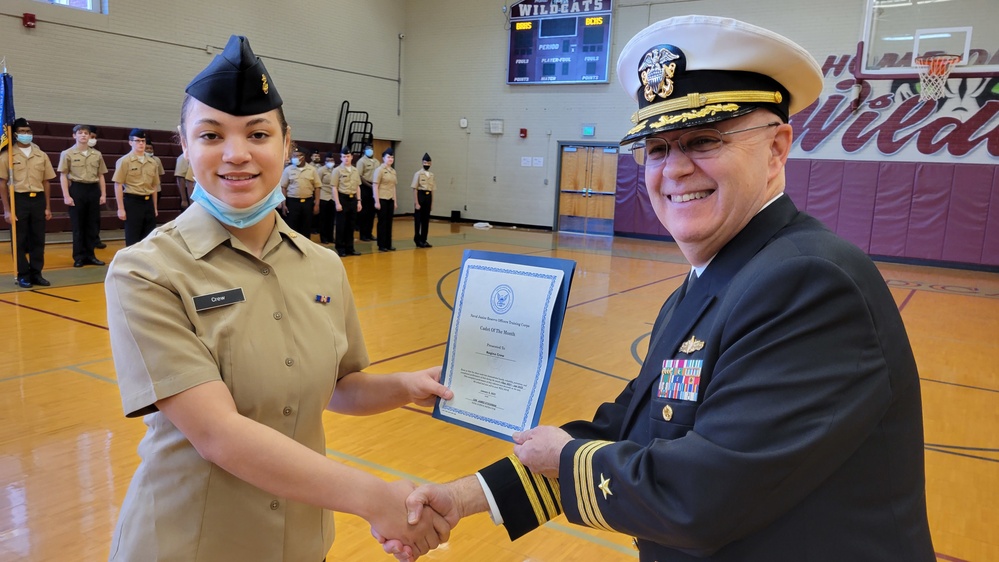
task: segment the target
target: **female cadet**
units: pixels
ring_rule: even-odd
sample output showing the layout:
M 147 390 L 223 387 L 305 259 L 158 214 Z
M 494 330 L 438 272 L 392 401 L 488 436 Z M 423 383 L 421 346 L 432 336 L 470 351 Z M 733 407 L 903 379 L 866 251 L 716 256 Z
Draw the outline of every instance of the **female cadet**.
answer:
M 423 404 L 452 393 L 438 383 L 439 368 L 377 376 L 361 372 L 369 363 L 350 289 L 340 259 L 288 227 L 273 210 L 283 201 L 279 181 L 291 139 L 276 88 L 244 37 L 231 37 L 224 51 L 187 87 L 180 127 L 182 143 L 197 180 L 190 207 L 172 222 L 117 255 L 109 270 L 106 287 L 111 344 L 126 416 L 144 416 L 148 429 L 137 450 L 142 458 L 124 500 L 111 549 L 111 560 L 175 560 L 208 561 L 254 560 L 321 561 L 334 540 L 332 510 L 360 515 L 382 536 L 404 536 L 410 553 L 422 554 L 446 539 L 449 530 L 443 519 L 409 526 L 403 499 L 414 486 L 406 481 L 389 483 L 326 457 L 322 410 L 361 415 L 377 413 L 411 402 Z
M 394 158 L 393 148 L 389 147 L 384 150 L 382 155 L 383 163 L 375 171 L 373 177 L 373 188 L 375 195 L 375 207 L 378 211 L 377 234 L 377 243 L 379 251 L 396 251 L 392 244 L 392 230 L 397 192 L 396 194 L 397 178 L 396 171 L 393 166 Z

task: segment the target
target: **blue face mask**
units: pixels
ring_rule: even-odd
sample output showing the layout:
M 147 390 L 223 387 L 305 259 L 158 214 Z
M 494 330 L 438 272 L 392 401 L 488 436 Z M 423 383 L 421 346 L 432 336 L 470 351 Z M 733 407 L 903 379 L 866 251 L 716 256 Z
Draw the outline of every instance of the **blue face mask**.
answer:
M 364 152 L 365 156 L 370 158 L 373 154 L 373 150 L 371 149 L 366 149 Z
M 190 199 L 199 203 L 202 207 L 223 224 L 237 228 L 247 228 L 256 224 L 266 217 L 285 200 L 279 185 L 266 197 L 247 208 L 236 208 L 216 198 L 203 189 L 197 182 Z
M 292 157 L 290 161 L 293 166 L 299 166 L 300 160 L 300 159 L 296 157 Z
M 29 144 L 33 141 L 33 134 L 17 134 L 16 137 L 18 143 L 25 144 Z

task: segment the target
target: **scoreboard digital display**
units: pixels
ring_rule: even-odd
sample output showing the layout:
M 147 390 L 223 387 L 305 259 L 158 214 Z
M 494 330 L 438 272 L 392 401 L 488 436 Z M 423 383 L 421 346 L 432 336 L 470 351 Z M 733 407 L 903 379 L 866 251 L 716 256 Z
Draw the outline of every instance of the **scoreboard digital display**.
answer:
M 555 84 L 608 82 L 609 70 L 612 0 L 524 0 L 511 5 L 508 77 L 507 84 Z

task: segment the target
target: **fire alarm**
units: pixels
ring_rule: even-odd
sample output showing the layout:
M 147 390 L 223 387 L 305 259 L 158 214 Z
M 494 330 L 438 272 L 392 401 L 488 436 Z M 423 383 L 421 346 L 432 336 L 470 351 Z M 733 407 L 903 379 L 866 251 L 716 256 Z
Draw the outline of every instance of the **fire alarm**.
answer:
M 527 138 L 528 130 L 525 128 L 521 128 L 519 134 L 520 138 Z
M 35 14 L 29 13 L 22 13 L 22 25 L 27 28 L 36 28 L 36 18 Z

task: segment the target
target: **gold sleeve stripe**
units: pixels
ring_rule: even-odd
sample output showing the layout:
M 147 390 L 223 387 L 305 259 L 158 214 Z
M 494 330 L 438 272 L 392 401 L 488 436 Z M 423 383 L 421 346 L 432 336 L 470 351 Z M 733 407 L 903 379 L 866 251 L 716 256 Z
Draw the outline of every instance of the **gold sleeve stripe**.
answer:
M 539 525 L 545 524 L 548 520 L 545 516 L 536 489 L 532 483 L 530 475 L 524 466 L 514 454 L 508 457 L 512 463 L 518 476 L 521 480 L 521 484 L 536 516 Z
M 686 109 L 695 109 L 711 104 L 736 103 L 766 103 L 777 104 L 781 103 L 783 95 L 779 92 L 769 91 L 753 91 L 733 91 L 713 92 L 704 94 L 700 93 L 691 93 L 679 98 L 650 105 L 633 114 L 632 119 L 633 123 L 666 113 Z
M 574 481 L 577 500 L 577 506 L 584 524 L 596 528 L 611 531 L 615 531 L 607 523 L 602 514 L 597 503 L 596 486 L 593 479 L 592 462 L 593 454 L 601 448 L 613 443 L 608 441 L 590 441 L 578 449 L 574 456 Z
M 556 502 L 546 484 L 547 477 L 537 474 L 531 474 L 534 481 L 534 486 L 540 496 L 547 514 L 546 520 L 550 520 L 557 516 L 560 512 L 556 506 Z

